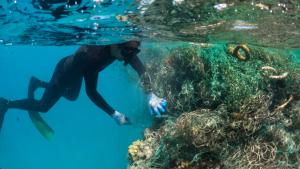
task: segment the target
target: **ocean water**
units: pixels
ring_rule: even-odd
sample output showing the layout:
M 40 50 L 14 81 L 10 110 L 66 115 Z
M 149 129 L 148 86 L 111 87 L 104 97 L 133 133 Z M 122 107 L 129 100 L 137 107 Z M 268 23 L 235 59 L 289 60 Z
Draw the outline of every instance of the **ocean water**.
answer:
M 52 128 L 55 132 L 51 141 L 47 141 L 38 131 L 33 124 L 30 119 L 27 111 L 14 109 L 10 109 L 6 114 L 0 137 L 0 168 L 3 169 L 61 169 L 65 168 L 82 169 L 111 168 L 126 168 L 128 161 L 126 157 L 128 150 L 128 146 L 134 141 L 142 138 L 141 132 L 144 128 L 129 126 L 118 126 L 114 120 L 90 101 L 85 92 L 84 84 L 83 83 L 79 98 L 73 102 L 61 98 L 50 111 L 41 115 L 44 119 Z M 1 55 L 0 78 L 0 89 L 1 97 L 14 100 L 26 98 L 29 79 L 32 75 L 44 81 L 49 81 L 56 65 L 60 59 L 73 53 L 80 47 L 78 46 L 59 47 L 49 46 L 50 47 L 36 46 L 16 45 L 14 46 L 0 46 Z M 131 117 L 130 111 L 145 106 L 145 94 L 141 93 L 137 85 L 125 78 L 120 76 L 120 71 L 114 67 L 124 66 L 116 61 L 100 73 L 99 72 L 98 91 L 112 107 L 122 113 Z M 38 100 L 42 95 L 43 89 L 38 89 L 34 95 Z M 141 111 L 140 113 L 151 113 Z
M 99 73 L 97 90 L 111 107 L 129 117 L 133 124 L 129 126 L 118 126 L 114 120 L 90 101 L 85 92 L 84 81 L 77 101 L 69 101 L 62 98 L 46 113 L 39 113 L 55 132 L 50 141 L 46 140 L 33 125 L 26 110 L 8 109 L 0 135 L 0 169 L 99 169 L 182 168 L 187 167 L 191 169 L 204 168 L 300 168 L 300 139 L 299 135 L 300 111 L 300 65 L 300 3 L 296 0 L 285 1 L 279 0 L 213 0 L 209 1 L 193 0 L 0 0 L 0 96 L 10 100 L 26 99 L 30 76 L 34 76 L 44 81 L 49 81 L 59 60 L 74 53 L 82 45 L 105 45 L 137 40 L 142 42 L 140 58 L 153 78 L 153 88 L 157 94 L 168 101 L 168 107 L 165 116 L 151 116 L 146 95 L 141 89 L 137 74 L 130 66 L 124 67 L 122 62 L 116 61 Z M 239 50 L 244 57 L 250 50 L 251 58 L 247 61 L 237 59 L 234 53 L 228 51 L 228 46 L 244 46 Z M 45 89 L 38 89 L 35 93 L 35 99 L 40 99 Z M 137 143 L 139 148 L 132 146 L 140 154 L 130 153 L 128 147 Z M 273 70 L 264 66 L 271 66 L 279 72 L 272 80 Z M 137 141 L 143 139 L 144 143 Z

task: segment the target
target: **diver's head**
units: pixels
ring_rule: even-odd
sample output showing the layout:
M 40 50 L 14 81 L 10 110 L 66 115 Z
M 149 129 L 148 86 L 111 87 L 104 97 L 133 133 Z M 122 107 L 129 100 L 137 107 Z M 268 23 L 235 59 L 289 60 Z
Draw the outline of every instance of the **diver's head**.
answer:
M 121 48 L 125 46 L 130 47 L 137 48 L 141 45 L 141 41 L 129 41 L 124 43 L 118 44 L 119 48 Z
M 141 51 L 137 48 L 141 45 L 141 42 L 139 41 L 129 41 L 124 43 L 113 45 L 112 46 L 111 54 L 116 57 L 119 61 L 123 61 L 124 59 L 124 66 L 125 66 L 129 63 L 133 56 L 134 56 L 140 52 Z

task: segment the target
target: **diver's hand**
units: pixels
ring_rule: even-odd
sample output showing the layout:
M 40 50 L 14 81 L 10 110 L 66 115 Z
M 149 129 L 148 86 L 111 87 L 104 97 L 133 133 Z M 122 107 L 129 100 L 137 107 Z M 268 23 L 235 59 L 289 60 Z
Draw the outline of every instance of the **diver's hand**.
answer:
M 130 125 L 131 123 L 127 117 L 123 114 L 120 113 L 116 111 L 115 110 L 114 114 L 110 115 L 114 120 L 115 118 L 116 123 L 119 125 Z
M 152 109 L 154 110 L 157 115 L 161 115 L 159 111 L 158 112 L 158 108 L 161 112 L 165 112 L 164 108 L 161 106 L 166 106 L 167 103 L 166 100 L 160 98 L 155 95 L 155 94 L 152 93 L 148 95 L 150 110 L 151 115 L 153 115 L 153 113 Z

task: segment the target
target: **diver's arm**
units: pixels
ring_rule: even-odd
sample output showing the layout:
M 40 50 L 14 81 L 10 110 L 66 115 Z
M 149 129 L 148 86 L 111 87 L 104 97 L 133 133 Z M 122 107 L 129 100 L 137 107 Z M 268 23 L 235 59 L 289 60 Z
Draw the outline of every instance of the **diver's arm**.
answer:
M 151 116 L 153 113 L 152 108 L 158 116 L 160 113 L 158 110 L 162 111 L 160 112 L 165 112 L 164 108 L 162 107 L 165 107 L 167 103 L 166 100 L 163 99 L 156 96 L 153 92 L 151 86 L 151 80 L 150 76 L 146 71 L 146 69 L 137 56 L 136 54 L 132 59 L 130 63 L 130 64 L 138 73 L 140 77 L 144 87 L 148 96 Z
M 98 73 L 94 74 L 96 75 L 89 75 L 84 77 L 85 81 L 86 88 L 86 92 L 88 96 L 92 101 L 93 103 L 103 110 L 108 114 L 111 115 L 115 113 L 115 110 L 107 104 L 107 103 L 98 92 L 97 89 Z
M 129 63 L 134 70 L 136 70 L 139 75 L 140 76 L 146 72 L 146 69 L 136 54 L 135 56 L 133 56 Z
M 152 91 L 151 84 L 151 80 L 150 76 L 146 71 L 146 69 L 136 54 L 134 57 L 133 55 L 133 57 L 129 63 L 134 70 L 139 74 L 139 78 L 140 77 L 143 84 L 145 90 L 147 94 L 150 94 Z

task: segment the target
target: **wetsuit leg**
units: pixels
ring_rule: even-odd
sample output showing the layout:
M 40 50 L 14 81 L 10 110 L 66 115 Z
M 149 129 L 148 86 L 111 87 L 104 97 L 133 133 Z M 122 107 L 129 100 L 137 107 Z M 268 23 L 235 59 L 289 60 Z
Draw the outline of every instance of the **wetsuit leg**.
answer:
M 70 87 L 68 87 L 65 91 L 62 96 L 67 99 L 67 100 L 74 101 L 78 98 L 80 91 L 82 83 L 82 78 L 79 78 L 77 82 Z M 40 87 L 43 88 L 47 88 L 49 84 L 48 82 L 42 81 L 32 76 L 30 80 L 30 83 L 28 89 L 28 99 L 34 99 L 34 93 L 36 89 Z
M 79 80 L 77 81 L 76 79 L 76 83 L 75 83 L 71 86 L 67 88 L 63 95 L 63 97 L 71 101 L 75 101 L 78 98 L 80 91 L 82 83 L 82 77 L 77 79 Z
M 64 92 L 65 91 L 65 87 L 54 85 L 56 84 L 50 83 L 49 84 L 45 91 L 41 100 L 27 99 L 13 101 L 9 101 L 8 104 L 8 108 L 15 108 L 25 110 L 30 110 L 37 111 L 45 113 L 57 102 Z
M 7 105 L 8 100 L 4 99 L 5 98 L 0 98 L 0 133 L 1 131 L 2 126 L 4 119 L 5 113 L 6 113 L 8 108 Z
M 41 100 L 36 100 L 32 99 L 34 98 L 33 94 L 36 89 L 37 85 L 31 84 L 33 85 L 30 85 L 28 93 L 29 99 L 10 101 L 8 101 L 7 107 L 10 108 L 15 108 L 25 110 L 30 110 L 42 112 L 44 113 L 48 111 L 59 99 L 63 94 L 65 91 L 67 87 L 66 85 L 69 77 L 65 77 L 63 72 L 64 68 L 64 63 L 66 59 L 67 58 L 63 58 L 57 65 L 51 80 L 49 84 L 43 83 L 40 85 L 46 87 L 46 88 Z
M 34 93 L 36 89 L 40 87 L 43 88 L 47 88 L 49 83 L 47 82 L 42 81 L 33 76 L 30 79 L 30 81 L 28 89 L 28 99 L 34 99 Z

